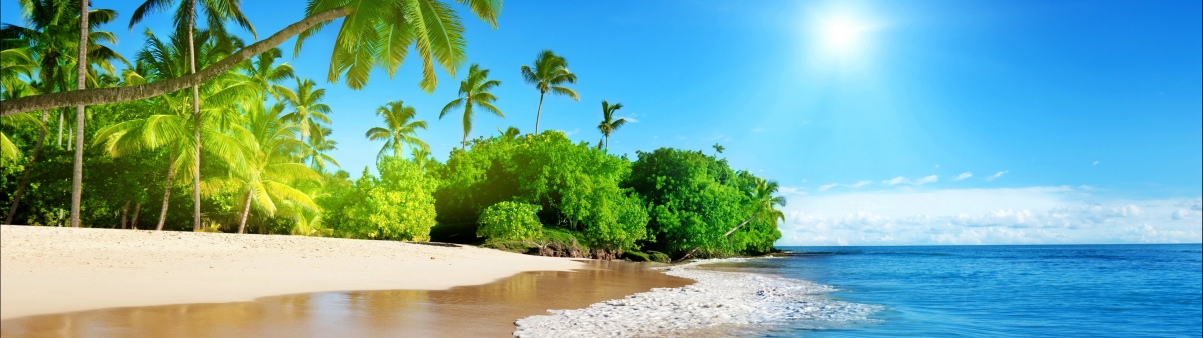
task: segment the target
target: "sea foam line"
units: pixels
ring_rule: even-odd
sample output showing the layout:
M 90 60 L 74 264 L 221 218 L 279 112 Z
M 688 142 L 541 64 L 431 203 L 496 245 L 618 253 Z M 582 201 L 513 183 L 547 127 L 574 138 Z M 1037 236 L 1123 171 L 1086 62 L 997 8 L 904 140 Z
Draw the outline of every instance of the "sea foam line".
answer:
M 619 299 L 600 302 L 583 309 L 569 310 L 549 310 L 549 315 L 532 316 L 517 320 L 517 337 L 544 337 L 651 336 L 680 335 L 692 331 L 719 328 L 726 326 L 734 328 L 775 324 L 806 323 L 813 327 L 833 326 L 867 320 L 867 316 L 882 307 L 831 300 L 824 295 L 836 290 L 829 286 L 801 280 L 751 273 L 699 270 L 696 266 L 710 263 L 740 261 L 744 259 L 699 260 L 696 262 L 664 268 L 666 274 L 695 280 L 696 284 L 675 288 L 658 288 Z

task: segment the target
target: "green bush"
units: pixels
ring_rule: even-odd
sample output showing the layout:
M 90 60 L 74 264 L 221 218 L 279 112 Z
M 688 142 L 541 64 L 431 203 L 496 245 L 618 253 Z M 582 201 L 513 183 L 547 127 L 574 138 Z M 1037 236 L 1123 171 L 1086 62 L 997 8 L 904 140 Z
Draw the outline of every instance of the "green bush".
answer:
M 358 180 L 346 197 L 353 201 L 342 210 L 341 218 L 329 225 L 342 237 L 417 241 L 428 241 L 430 229 L 435 223 L 435 210 L 433 193 L 437 187 L 437 181 L 427 175 L 415 164 L 407 160 L 384 157 L 379 166 L 380 178 L 376 178 L 366 173 Z
M 656 262 L 667 263 L 671 263 L 671 258 L 667 255 L 663 253 L 655 251 L 648 251 L 647 254 L 650 261 Z
M 624 258 L 632 261 L 641 262 L 646 262 L 651 260 L 648 254 L 642 252 L 634 251 L 627 251 L 622 254 L 622 258 Z
M 541 206 L 523 203 L 505 201 L 493 205 L 485 209 L 481 214 L 478 221 L 477 237 L 509 241 L 523 241 L 534 240 L 542 235 L 542 225 L 535 214 L 543 208 Z

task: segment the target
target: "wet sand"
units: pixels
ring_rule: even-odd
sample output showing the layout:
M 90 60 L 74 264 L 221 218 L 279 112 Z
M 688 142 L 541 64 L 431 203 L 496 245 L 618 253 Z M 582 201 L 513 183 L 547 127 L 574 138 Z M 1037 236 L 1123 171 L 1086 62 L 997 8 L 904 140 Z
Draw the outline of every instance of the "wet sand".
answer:
M 648 263 L 588 261 L 585 269 L 573 271 L 547 271 L 525 272 L 488 284 L 456 287 L 446 290 L 410 290 L 312 293 L 260 298 L 252 302 L 155 306 L 96 310 L 15 318 L 0 321 L 0 336 L 7 337 L 437 337 L 510 337 L 515 329 L 514 321 L 528 316 L 546 314 L 546 310 L 583 308 L 600 301 L 614 299 L 660 287 L 676 287 L 692 284 L 692 280 L 665 275 L 661 272 L 647 269 Z

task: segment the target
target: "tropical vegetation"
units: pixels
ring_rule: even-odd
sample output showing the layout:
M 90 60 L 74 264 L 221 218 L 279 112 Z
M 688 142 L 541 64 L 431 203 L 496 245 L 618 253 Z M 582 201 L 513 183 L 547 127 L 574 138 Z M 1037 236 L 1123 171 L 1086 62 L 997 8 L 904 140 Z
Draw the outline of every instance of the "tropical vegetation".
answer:
M 391 77 L 413 48 L 423 71 L 418 86 L 429 94 L 437 87 L 436 66 L 453 76 L 468 61 L 463 26 L 451 5 L 439 0 L 311 0 L 306 7 L 306 18 L 249 46 L 224 26 L 233 22 L 255 35 L 237 0 L 146 0 L 132 13 L 130 30 L 149 14 L 173 9 L 173 29 L 168 32 L 145 31 L 141 49 L 127 59 L 105 46 L 117 40 L 101 27 L 116 20 L 116 11 L 89 8 L 79 0 L 21 0 L 25 24 L 0 27 L 0 198 L 5 205 L 5 224 L 326 236 L 381 240 L 458 242 L 553 256 L 656 260 L 754 254 L 772 252 L 785 202 L 776 183 L 728 166 L 717 143 L 711 156 L 700 151 L 664 148 L 637 153 L 635 158 L 609 153 L 610 137 L 629 121 L 615 115 L 624 105 L 603 100 L 598 145 L 571 140 L 561 131 L 539 129 L 544 97 L 549 93 L 579 100 L 579 94 L 567 86 L 578 81 L 564 57 L 544 49 L 530 66 L 522 65 L 518 73 L 540 93 L 534 133 L 525 134 L 514 127 L 472 139 L 473 121 L 479 110 L 504 118 L 493 93 L 502 84 L 476 63 L 469 66 L 456 94 L 438 113 L 458 115 L 463 131 L 460 146 L 439 158 L 421 137 L 433 107 L 415 107 L 399 99 L 382 103 L 375 111 L 382 123 L 363 132 L 368 141 L 381 142 L 374 171 L 366 167 L 356 179 L 340 168 L 331 151 L 338 149 L 332 122 L 343 116 L 364 116 L 368 112 L 335 111 L 319 81 L 299 76 L 277 46 L 296 35 L 295 55 L 314 34 L 341 17 L 326 81 L 362 89 L 374 69 L 383 68 Z M 496 29 L 500 0 L 464 0 L 466 10 Z M 70 107 L 76 107 L 76 119 L 69 118 Z

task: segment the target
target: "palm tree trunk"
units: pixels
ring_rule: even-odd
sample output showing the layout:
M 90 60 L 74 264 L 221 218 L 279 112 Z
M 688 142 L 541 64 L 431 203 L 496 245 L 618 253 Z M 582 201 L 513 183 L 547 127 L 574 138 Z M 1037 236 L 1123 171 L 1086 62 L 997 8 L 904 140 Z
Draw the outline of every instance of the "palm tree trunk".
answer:
M 201 156 L 201 131 L 202 123 L 200 113 L 199 90 L 199 84 L 192 85 L 192 109 L 195 127 L 194 131 L 195 151 L 194 155 L 193 190 L 194 213 L 193 222 L 193 227 L 194 231 L 199 230 L 201 226 L 200 209 L 200 178 Z M 189 55 L 190 75 L 196 73 L 196 63 L 194 41 L 194 31 L 196 8 L 196 0 L 191 0 L 189 5 L 188 30 Z
M 130 229 L 138 230 L 138 222 L 140 211 L 140 209 L 142 202 L 138 201 L 135 205 L 135 206 L 132 219 L 130 225 Z
M 251 199 L 253 191 L 248 189 L 247 195 L 244 201 L 243 209 L 241 211 L 238 234 L 242 234 L 244 233 L 246 221 L 248 217 L 250 207 Z
M 604 136 L 605 140 L 605 150 L 607 154 L 608 152 L 608 143 L 609 145 L 608 139 L 609 135 L 608 134 Z
M 540 98 L 537 113 L 536 123 L 534 135 L 538 135 L 539 123 L 541 116 L 541 108 L 543 101 L 544 97 L 544 93 L 542 92 L 541 91 Z
M 120 224 L 120 229 L 126 229 L 128 212 L 131 201 L 127 200 L 124 205 L 122 212 Z
M 85 114 L 85 104 L 78 104 L 76 108 L 76 117 L 73 174 L 71 205 L 71 227 L 80 227 L 80 209 L 82 193 L 82 180 L 83 150 Z M 77 89 L 82 90 L 86 88 L 86 70 L 87 66 L 86 57 L 88 46 L 88 1 L 81 1 L 80 24 L 80 33 L 77 62 Z
M 63 122 L 64 118 L 62 110 L 59 110 L 58 133 L 57 132 L 56 146 L 60 149 L 62 149 L 62 142 Z
M 0 106 L 0 116 L 6 116 L 11 114 L 36 110 L 79 105 L 94 105 L 123 102 L 148 98 L 173 92 L 206 82 L 224 73 L 241 62 L 275 47 L 315 25 L 352 14 L 353 10 L 345 6 L 318 13 L 290 25 L 268 38 L 241 49 L 230 56 L 198 72 L 183 77 L 135 86 L 128 86 L 53 93 L 29 96 L 4 101 Z
M 159 220 L 155 230 L 161 231 L 163 228 L 169 205 L 169 199 L 171 191 L 173 176 L 174 178 L 174 169 L 177 158 L 173 157 L 172 161 L 170 162 L 166 178 L 161 211 Z
M 48 114 L 46 110 L 42 110 L 42 124 L 33 154 L 32 154 L 29 162 L 25 168 L 20 182 L 17 189 L 14 193 L 12 203 L 5 219 L 4 224 L 12 224 L 17 209 L 21 198 L 29 182 L 31 172 L 42 150 L 47 131 L 45 126 L 48 119 Z
M 759 212 L 753 214 L 750 218 L 746 220 L 724 234 L 724 237 L 727 237 L 734 232 L 751 221 L 757 216 Z M 688 258 L 700 248 L 699 246 L 693 249 L 677 261 L 682 261 Z

